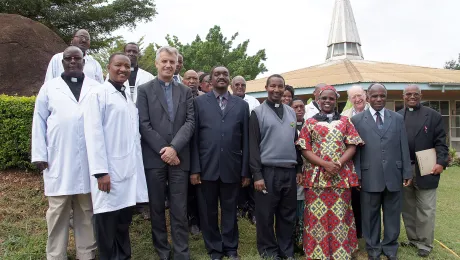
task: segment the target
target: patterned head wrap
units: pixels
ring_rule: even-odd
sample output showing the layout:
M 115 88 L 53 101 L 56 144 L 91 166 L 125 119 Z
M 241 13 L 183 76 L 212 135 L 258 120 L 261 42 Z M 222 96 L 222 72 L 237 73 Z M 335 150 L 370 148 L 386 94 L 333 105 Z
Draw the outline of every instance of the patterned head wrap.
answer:
M 319 94 L 320 96 L 322 92 L 326 90 L 332 90 L 336 95 L 338 99 L 340 97 L 340 95 L 334 87 L 330 85 L 326 85 L 326 86 L 321 87 Z

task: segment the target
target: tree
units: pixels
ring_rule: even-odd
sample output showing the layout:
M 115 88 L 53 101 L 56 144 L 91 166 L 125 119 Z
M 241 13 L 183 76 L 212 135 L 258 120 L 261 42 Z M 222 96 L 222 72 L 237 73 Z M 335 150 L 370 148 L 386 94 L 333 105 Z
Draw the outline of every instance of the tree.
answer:
M 2 0 L 0 3 L 0 13 L 18 14 L 39 22 L 50 28 L 61 37 L 64 41 L 69 43 L 75 30 L 78 29 L 87 29 L 91 35 L 91 49 L 96 51 L 102 47 L 107 47 L 118 38 L 110 35 L 112 32 L 121 27 L 126 27 L 131 29 L 135 28 L 137 22 L 146 22 L 151 21 L 156 14 L 155 4 L 153 0 Z
M 446 62 L 444 67 L 445 69 L 460 70 L 460 53 L 459 56 L 458 61 L 452 60 Z

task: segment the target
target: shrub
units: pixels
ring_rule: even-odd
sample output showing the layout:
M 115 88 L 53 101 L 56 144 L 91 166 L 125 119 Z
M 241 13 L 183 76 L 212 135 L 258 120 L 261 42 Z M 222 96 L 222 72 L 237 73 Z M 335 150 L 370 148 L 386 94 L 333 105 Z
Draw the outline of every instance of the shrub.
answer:
M 457 156 L 457 152 L 455 148 L 449 148 L 449 159 L 448 157 L 449 162 L 449 166 L 460 166 L 460 157 Z
M 0 95 L 0 169 L 12 168 L 29 169 L 35 169 L 33 165 L 30 163 L 31 157 L 31 133 L 33 113 L 34 109 L 35 97 L 24 97 Z

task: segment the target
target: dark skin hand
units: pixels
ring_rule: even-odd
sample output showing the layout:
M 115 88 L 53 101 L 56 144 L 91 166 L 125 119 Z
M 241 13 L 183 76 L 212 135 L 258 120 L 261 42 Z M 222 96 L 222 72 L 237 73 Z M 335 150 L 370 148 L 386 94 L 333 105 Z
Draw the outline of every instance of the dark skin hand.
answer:
M 34 165 L 40 170 L 38 171 L 43 171 L 48 168 L 48 164 L 49 163 L 40 161 L 38 162 L 34 162 Z
M 198 173 L 193 173 L 195 174 L 191 174 L 190 179 L 190 181 L 192 185 L 196 185 L 201 184 L 200 174 Z
M 242 177 L 242 187 L 246 187 L 249 186 L 251 179 L 247 177 Z
M 110 191 L 111 186 L 110 183 L 110 176 L 108 173 L 107 175 L 100 177 L 96 180 L 98 180 L 98 187 L 101 191 L 109 193 Z

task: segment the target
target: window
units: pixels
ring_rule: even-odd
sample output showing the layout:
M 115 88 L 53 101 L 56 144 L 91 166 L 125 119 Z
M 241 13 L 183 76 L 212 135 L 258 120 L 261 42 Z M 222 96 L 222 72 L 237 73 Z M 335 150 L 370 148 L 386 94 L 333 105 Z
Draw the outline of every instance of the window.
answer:
M 355 43 L 346 43 L 347 50 L 347 54 L 352 55 L 359 56 L 358 50 L 357 48 L 357 44 Z
M 334 56 L 340 56 L 345 54 L 345 49 L 344 51 L 345 45 L 344 47 L 345 43 L 339 43 L 334 45 L 332 46 L 334 46 L 333 55 Z
M 459 153 L 460 149 L 460 101 L 455 101 L 455 110 L 453 110 L 453 114 L 451 118 L 451 136 L 447 135 L 450 139 L 452 148 L 455 148 Z
M 332 45 L 328 47 L 327 55 L 326 59 L 327 59 L 331 58 L 331 54 L 333 46 L 334 45 Z

